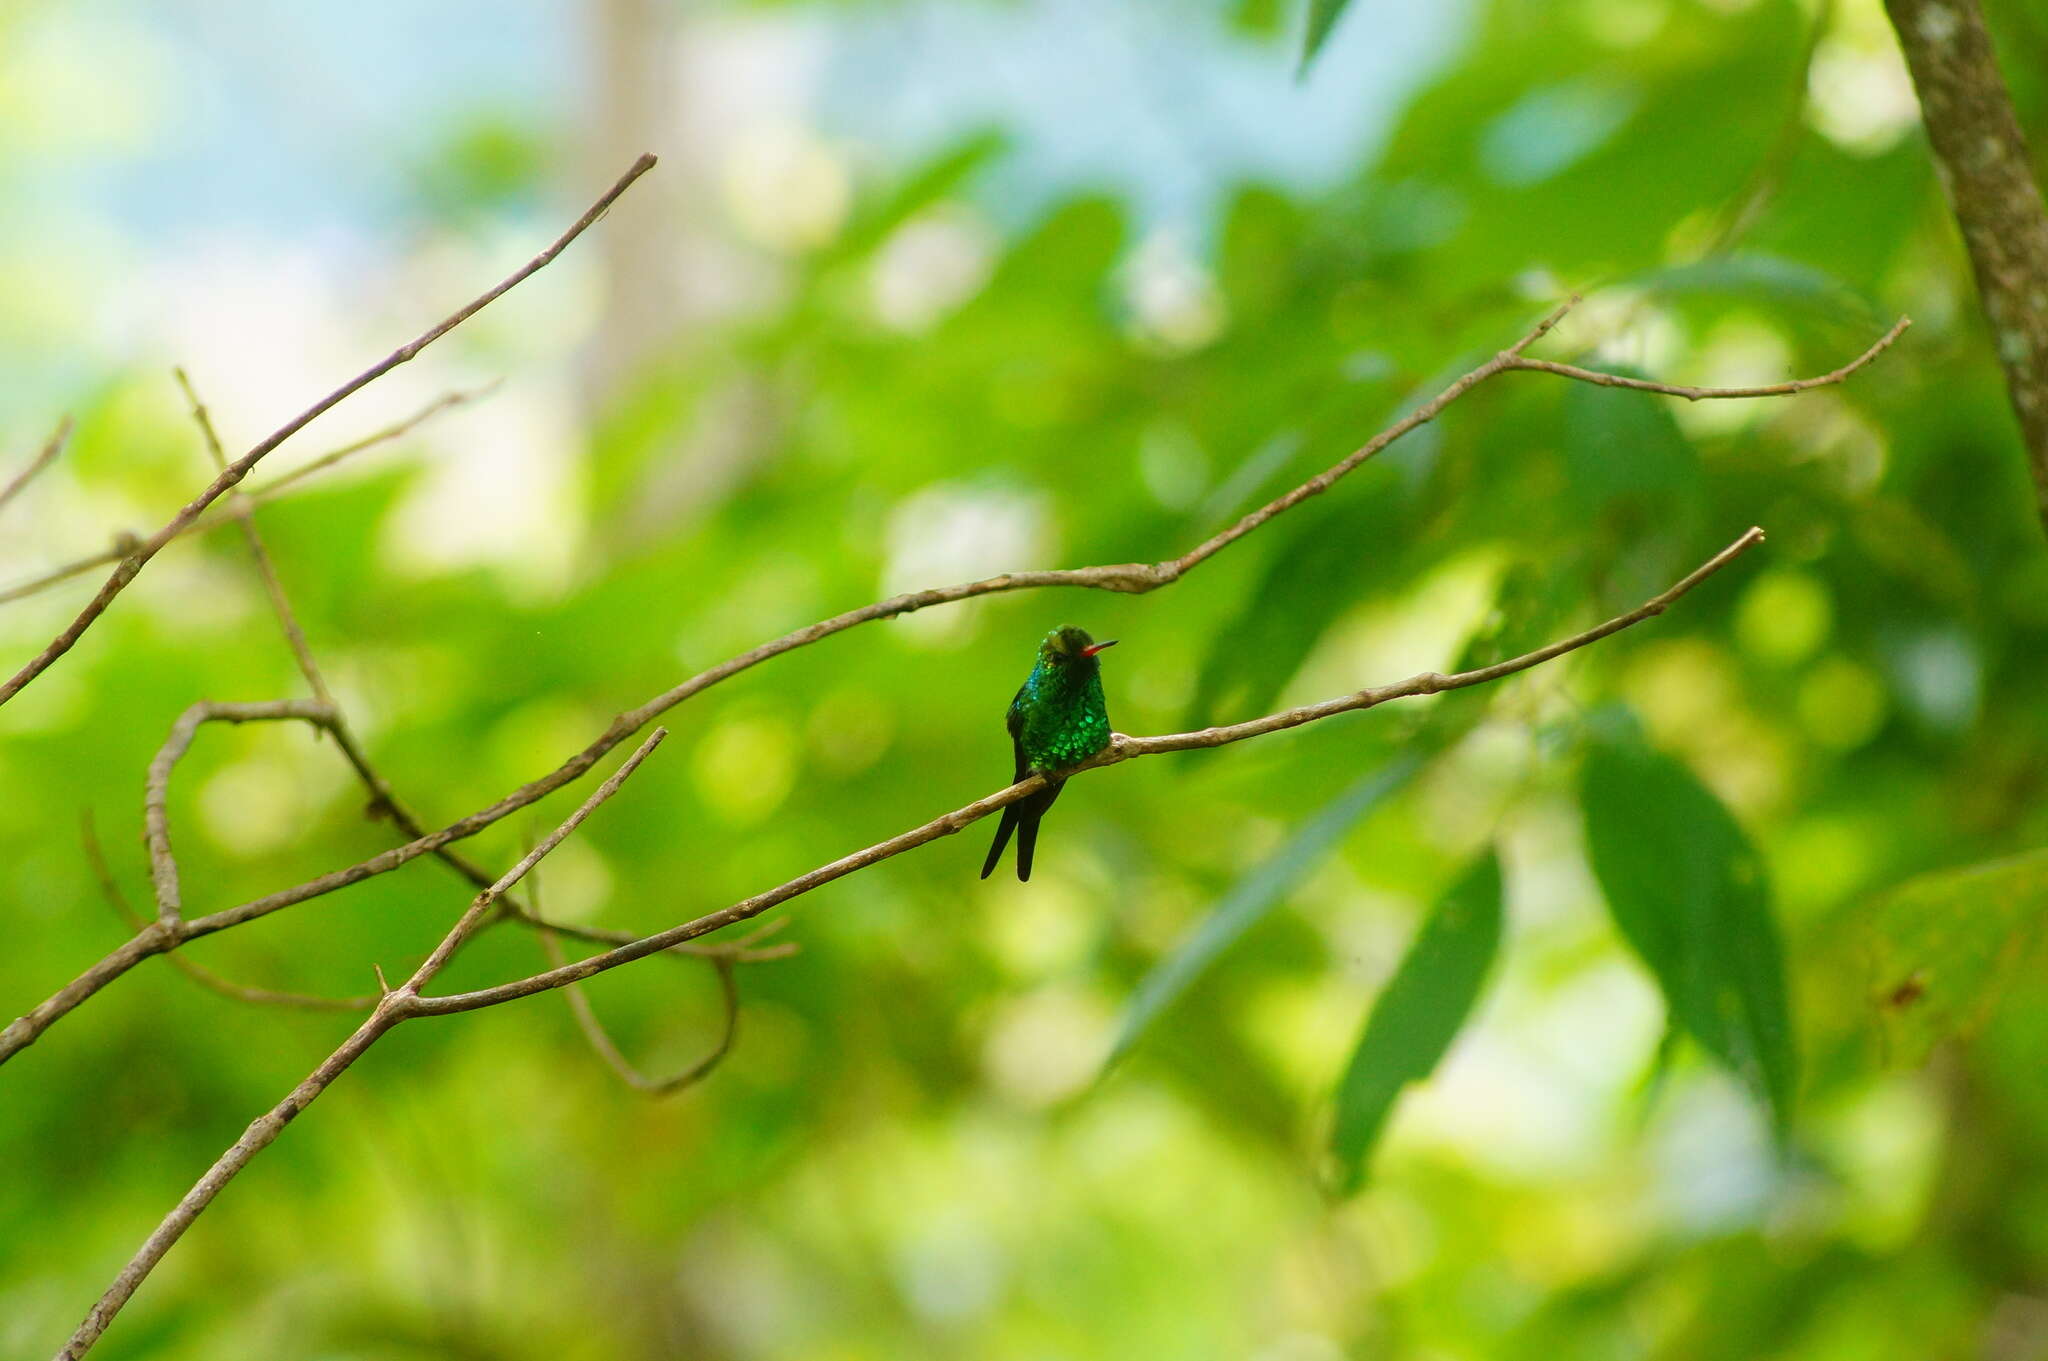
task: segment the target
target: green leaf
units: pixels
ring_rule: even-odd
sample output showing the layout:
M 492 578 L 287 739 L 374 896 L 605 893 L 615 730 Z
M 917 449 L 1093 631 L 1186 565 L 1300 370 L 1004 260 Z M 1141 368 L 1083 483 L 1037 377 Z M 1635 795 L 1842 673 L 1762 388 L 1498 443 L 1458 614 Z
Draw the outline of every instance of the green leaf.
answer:
M 1913 878 L 1884 896 L 1867 917 L 1866 938 L 1871 994 L 1884 1017 L 1887 1057 L 1894 1063 L 1918 1064 L 1938 1041 L 1976 1030 L 2016 981 L 2039 977 L 2048 963 L 2048 849 L 1969 867 L 1936 872 Z
M 1140 982 L 1125 1012 L 1119 1034 L 1104 1065 L 1105 1071 L 1130 1051 L 1153 1021 L 1185 993 L 1213 962 L 1264 917 L 1322 860 L 1365 815 L 1397 791 L 1419 768 L 1422 757 L 1411 750 L 1356 781 L 1301 828 L 1275 853 L 1235 883 L 1210 915 Z
M 1300 71 L 1304 73 L 1317 55 L 1347 7 L 1350 0 L 1310 0 Z
M 1490 850 L 1468 870 L 1438 904 L 1376 1002 L 1339 1085 L 1331 1144 L 1337 1188 L 1347 1195 L 1362 1185 L 1369 1156 L 1387 1117 L 1405 1085 L 1428 1078 L 1469 1016 L 1497 950 L 1502 928 L 1502 882 L 1497 853 Z
M 1656 977 L 1673 1021 L 1739 1078 L 1766 1104 L 1780 1138 L 1788 1132 L 1797 1081 L 1797 1067 L 1782 951 L 1761 860 L 1729 812 L 1683 763 L 1649 748 L 1633 730 L 1596 733 L 1582 775 L 1581 798 L 1592 865 L 1617 927 Z
M 1701 464 L 1698 456 L 1673 419 L 1666 398 L 1641 392 L 1572 383 L 1564 400 L 1564 455 L 1570 486 L 1585 513 L 1613 512 L 1616 501 L 1641 512 L 1669 514 L 1700 503 Z M 1649 376 L 1626 365 L 1608 365 L 1603 370 L 1634 379 Z
M 1374 547 L 1401 543 L 1406 509 L 1395 483 L 1398 473 L 1390 463 L 1359 471 L 1360 494 L 1315 510 L 1291 527 L 1238 614 L 1218 631 L 1201 666 L 1185 726 L 1196 729 L 1235 716 L 1266 713 L 1329 630 L 1347 610 L 1398 580 L 1398 549 Z

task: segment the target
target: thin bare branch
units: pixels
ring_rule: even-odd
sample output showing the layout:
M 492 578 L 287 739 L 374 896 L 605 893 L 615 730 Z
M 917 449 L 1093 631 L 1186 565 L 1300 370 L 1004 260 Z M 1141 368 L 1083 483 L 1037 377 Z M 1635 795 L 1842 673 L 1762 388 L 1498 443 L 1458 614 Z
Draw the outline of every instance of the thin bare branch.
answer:
M 403 364 L 546 265 L 604 214 L 614 201 L 656 162 L 652 155 L 642 155 L 578 221 L 539 254 L 485 293 L 313 403 L 231 464 L 167 523 L 123 558 L 95 596 L 62 632 L 0 687 L 0 705 L 4 705 L 72 647 L 159 550 L 196 521 L 212 503 L 236 485 L 263 458 L 320 415 L 370 383 Z
M 0 509 L 3 509 L 58 457 L 68 442 L 73 429 L 72 419 L 68 415 L 61 419 L 56 429 L 36 456 L 16 475 L 0 488 Z
M 391 1001 L 394 993 L 386 997 L 346 1040 L 281 1102 L 251 1124 L 162 1221 L 97 1302 L 57 1356 L 59 1361 L 74 1361 L 87 1353 L 154 1267 L 226 1185 L 259 1152 L 270 1144 L 293 1119 L 399 1020 Z
M 0 605 L 28 597 L 96 568 L 120 561 L 140 540 L 135 536 L 123 534 L 117 537 L 110 547 L 97 553 L 65 563 L 0 591 Z
M 595 740 L 551 771 L 461 819 L 347 867 L 186 922 L 176 939 L 161 936 L 129 942 L 0 1032 L 0 1064 L 32 1042 L 57 1019 L 147 955 L 201 935 L 227 929 L 383 874 L 476 834 L 580 778 L 619 745 L 683 701 L 762 662 L 859 625 L 979 596 L 1033 588 L 1073 587 L 1143 594 L 1173 583 L 1202 562 L 1300 502 L 1321 493 L 1407 433 L 1428 422 L 1477 385 L 1520 367 L 1571 379 L 1600 382 L 1611 376 L 1523 359 L 1523 352 L 1550 332 L 1577 301 L 1576 297 L 1555 308 L 1508 348 L 1467 373 L 1329 469 L 1247 515 L 1178 558 L 1151 564 L 1130 563 L 1057 570 L 1008 573 L 972 582 L 899 595 L 800 628 L 695 675 L 637 707 L 619 714 Z M 1780 386 L 1790 392 L 1842 381 L 1882 352 L 1909 323 L 1903 318 L 1857 360 L 1821 377 Z M 1755 395 L 1772 395 L 1780 389 L 1758 389 Z
M 252 559 L 263 582 L 275 618 L 300 671 L 317 700 L 327 707 L 331 722 L 339 720 L 339 712 L 287 596 L 272 559 L 254 522 L 252 501 L 238 489 L 228 494 L 229 513 L 237 522 Z M 218 471 L 225 472 L 229 463 L 208 410 L 201 401 L 184 368 L 174 368 L 174 376 L 188 402 L 210 456 Z
M 1585 369 L 1572 365 L 1530 358 L 1517 354 L 1506 359 L 1504 368 L 1547 373 L 1593 384 L 1678 397 L 1691 401 L 1725 399 L 1749 399 L 1788 395 L 1840 383 L 1879 356 L 1895 342 L 1911 324 L 1909 317 L 1900 317 L 1887 332 L 1854 360 L 1824 375 L 1764 386 L 1744 387 L 1696 387 L 1670 384 Z
M 495 393 L 502 380 L 494 380 L 477 388 L 444 393 L 409 416 L 342 446 L 248 490 L 247 495 L 258 506 L 277 500 L 291 487 L 360 453 L 401 438 L 434 416 Z M 220 521 L 202 521 L 193 528 L 204 531 Z
M 321 456 L 300 467 L 245 491 L 253 505 L 262 506 L 282 498 L 293 485 L 354 455 L 401 437 L 432 417 L 488 395 L 500 385 L 495 381 L 480 388 L 446 393 L 408 417 Z M 125 531 L 105 550 L 69 562 L 0 591 L 0 605 L 34 595 L 95 568 L 118 562 L 142 542 L 140 535 Z M 205 533 L 234 522 L 237 517 L 215 510 L 186 526 L 176 537 Z
M 585 1041 L 604 1064 L 628 1086 L 649 1096 L 662 1097 L 691 1086 L 708 1075 L 730 1052 L 736 1041 L 740 1006 L 733 958 L 715 955 L 708 959 L 720 982 L 723 1005 L 723 1023 L 719 1039 L 708 1054 L 677 1073 L 661 1078 L 646 1076 L 619 1050 L 579 984 L 563 989 L 564 998 Z M 538 934 L 551 967 L 561 967 L 567 962 L 556 931 L 543 927 Z M 530 896 L 538 911 L 540 892 L 537 877 Z M 788 920 L 784 918 L 767 925 L 777 928 Z
M 425 835 L 425 829 L 398 799 L 393 788 L 372 763 L 333 696 L 292 607 L 272 558 L 254 522 L 255 498 L 236 489 L 227 499 L 227 515 L 238 523 L 282 633 L 308 686 L 328 711 L 324 727 L 371 796 L 370 809 L 374 815 L 388 817 L 409 839 Z M 208 411 L 182 368 L 173 370 L 216 466 L 225 468 L 226 456 Z M 492 883 L 493 876 L 450 849 L 442 848 L 435 856 L 480 889 Z M 331 462 L 376 442 L 390 432 L 381 432 L 327 456 Z M 524 919 L 525 913 L 516 900 L 506 897 L 502 906 L 511 919 Z M 447 398 L 411 419 L 414 424 L 451 401 Z
M 385 993 L 356 1031 L 281 1102 L 249 1125 L 240 1138 L 219 1158 L 161 1222 L 90 1311 L 58 1355 L 58 1361 L 74 1361 L 87 1353 L 156 1265 L 226 1185 L 294 1119 L 385 1033 L 415 1013 L 419 989 L 432 980 L 465 938 L 485 920 L 500 897 L 615 792 L 668 733 L 658 728 L 585 802 L 518 864 L 478 894 L 440 943 L 405 983 Z
M 343 869 L 194 921 L 198 931 L 222 930 L 395 869 L 413 858 L 471 836 L 580 777 L 614 747 L 669 710 L 706 689 L 767 660 L 858 625 L 956 601 L 1027 588 L 1069 586 L 1142 594 L 1166 585 L 1278 515 L 1328 488 L 1406 433 L 1435 418 L 1442 410 L 1482 381 L 1524 365 L 1572 379 L 1592 372 L 1544 368 L 1521 353 L 1553 329 L 1576 299 L 1553 310 L 1508 349 L 1454 381 L 1447 388 L 1331 468 L 1248 515 L 1179 558 L 1153 564 L 1117 564 L 1074 569 L 1010 573 L 973 582 L 896 596 L 798 629 L 700 673 L 614 719 L 602 735 L 557 768 L 490 805 L 435 832 Z M 1820 378 L 1801 381 L 1796 390 L 1842 381 L 1892 342 L 1907 323 L 1903 320 L 1857 361 Z
M 1584 647 L 1660 613 L 1763 539 L 1763 530 L 1752 528 L 1685 578 L 1633 610 L 1544 648 L 1483 668 L 1451 674 L 1425 672 L 1396 683 L 1230 725 L 1155 737 L 1113 735 L 1110 747 L 1068 773 L 1063 779 L 1143 756 L 1223 746 L 1406 697 L 1434 694 L 1493 682 Z M 422 1014 L 448 1014 L 488 1007 L 571 984 L 752 917 L 856 871 L 957 832 L 976 821 L 1043 788 L 1045 777 L 1035 774 L 996 793 L 718 911 L 592 957 L 519 980 L 461 994 L 419 998 L 413 1009 Z
M 182 952 L 166 952 L 164 957 L 172 967 L 202 987 L 238 1002 L 292 1009 L 332 1012 L 363 1012 L 372 1009 L 375 997 L 329 997 L 263 988 L 237 983 L 186 958 Z M 133 930 L 142 931 L 148 922 L 131 904 L 108 863 L 89 810 L 81 818 L 81 838 L 88 865 L 110 907 Z
M 150 1235 L 58 1355 L 58 1361 L 77 1361 L 94 1343 L 156 1264 L 242 1167 L 390 1028 L 413 1017 L 447 1015 L 490 1007 L 575 983 L 749 918 L 847 875 L 950 834 L 1042 788 L 1046 777 L 1036 774 L 964 807 L 711 914 L 581 961 L 500 985 L 458 994 L 426 997 L 421 991 L 490 914 L 495 901 L 611 795 L 667 733 L 660 727 L 583 805 L 500 879 L 480 894 L 408 981 L 385 994 L 360 1028 L 273 1110 L 251 1124 Z M 1764 538 L 1754 527 L 1689 575 L 1635 609 L 1551 645 L 1488 667 L 1447 675 L 1429 671 L 1397 683 L 1231 725 L 1146 739 L 1114 734 L 1108 749 L 1064 775 L 1063 779 L 1146 755 L 1227 745 L 1398 699 L 1485 684 L 1539 665 L 1657 615 Z

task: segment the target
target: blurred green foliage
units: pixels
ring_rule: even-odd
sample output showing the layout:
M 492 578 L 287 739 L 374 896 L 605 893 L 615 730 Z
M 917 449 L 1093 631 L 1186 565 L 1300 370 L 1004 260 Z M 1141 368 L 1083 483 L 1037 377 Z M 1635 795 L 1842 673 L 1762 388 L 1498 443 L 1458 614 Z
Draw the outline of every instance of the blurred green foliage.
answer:
M 1765 382 L 1834 369 L 1906 310 L 1915 329 L 1851 384 L 1780 402 L 1687 405 L 1516 373 L 1487 384 L 1344 483 L 1155 595 L 1018 593 L 855 630 L 746 673 L 675 712 L 673 741 L 548 866 L 555 912 L 649 930 L 731 901 L 990 791 L 1008 771 L 1001 708 L 1045 628 L 1069 621 L 1124 640 L 1105 668 L 1118 727 L 1161 732 L 1516 653 L 1640 602 L 1756 522 L 1770 541 L 1661 618 L 1502 685 L 1335 720 L 1211 754 L 1143 761 L 1075 782 L 1054 814 L 1032 884 L 974 880 L 978 843 L 948 840 L 835 884 L 793 907 L 798 958 L 745 969 L 739 1049 L 703 1088 L 652 1104 L 612 1082 L 553 997 L 402 1030 L 358 1065 L 202 1218 L 99 1349 L 106 1358 L 1358 1358 L 2035 1356 L 2048 1339 L 2048 999 L 2039 982 L 2048 760 L 2048 565 L 2005 398 L 1922 140 L 1798 68 L 1814 10 L 1798 4 L 1498 0 L 1474 8 L 1470 40 L 1349 184 L 1312 198 L 1249 182 L 1229 202 L 1201 288 L 1148 311 L 1131 279 L 1140 241 L 1112 185 L 994 243 L 985 279 L 888 317 L 876 302 L 905 233 L 968 219 L 1003 131 L 972 127 L 923 168 L 864 176 L 832 242 L 782 259 L 777 304 L 655 352 L 579 429 L 562 570 L 422 564 L 402 532 L 438 457 L 477 438 L 468 413 L 357 476 L 313 484 L 260 516 L 309 635 L 391 781 L 429 821 L 452 818 L 553 767 L 621 710 L 761 640 L 887 593 L 1003 569 L 1164 558 L 1330 463 L 1519 333 L 1568 289 L 1591 295 L 1546 353 L 1681 382 Z M 341 1038 L 342 1019 L 239 1007 L 152 963 L 119 982 L 0 1073 L 0 1355 L 43 1355 L 201 1169 Z M 72 655 L 0 714 L 0 1007 L 28 1006 L 121 939 L 79 851 L 78 813 L 91 808 L 133 897 L 143 768 L 185 705 L 300 692 L 239 545 L 223 534 L 171 548 Z M 172 789 L 190 910 L 245 900 L 389 845 L 331 750 L 300 730 L 206 731 Z M 469 894 L 423 863 L 190 947 L 194 960 L 265 985 L 351 994 L 430 947 Z M 149 522 L 202 482 L 206 462 L 165 378 L 140 368 L 97 376 L 59 482 Z M 535 186 L 591 181 L 591 168 L 514 109 L 452 124 L 417 213 L 455 238 L 552 232 Z M 1494 845 L 1505 917 L 1489 980 L 1429 1081 L 1336 1112 L 1332 1093 L 1385 1077 L 1367 1018 L 1401 977 L 1418 1072 L 1466 993 L 1400 964 Z M 697 1056 L 719 1018 L 709 971 L 657 958 L 591 986 L 625 1050 L 655 1068 Z M 1767 983 L 1730 1017 L 1681 977 L 1780 934 L 1788 1013 Z M 1875 4 L 1840 4 L 1815 57 L 1881 82 L 1888 57 Z M 1121 1064 L 1096 1081 L 1132 998 L 1183 949 L 1202 953 Z M 505 929 L 463 955 L 451 989 L 534 970 L 537 942 Z M 91 588 L 0 608 L 6 655 L 27 655 Z M 1381 1143 L 1360 1196 L 1327 1196 L 1323 1151 L 1373 1123 Z M 469 847 L 499 865 L 582 794 L 571 790 Z M 1296 49 L 1267 5 L 1227 9 L 1289 81 Z M 516 312 L 447 343 L 470 363 L 506 364 Z M 1214 950 L 1185 944 L 1262 874 L 1271 885 Z M 2013 61 L 2033 145 L 2048 146 L 2041 64 Z M 1776 1149 L 1769 1114 L 1702 1052 L 1735 1062 L 1791 1121 Z M 1624 755 L 1588 716 L 1607 705 L 1641 725 Z M 2036 3 L 2003 17 L 2022 53 L 2048 28 Z M 1361 792 L 1410 751 L 1422 768 L 1382 799 Z M 1657 895 L 1693 887 L 1714 937 Z M 712 435 L 737 433 L 743 455 L 714 478 Z M 546 275 L 501 307 L 545 307 Z M 1363 8 L 1330 41 L 1369 41 Z

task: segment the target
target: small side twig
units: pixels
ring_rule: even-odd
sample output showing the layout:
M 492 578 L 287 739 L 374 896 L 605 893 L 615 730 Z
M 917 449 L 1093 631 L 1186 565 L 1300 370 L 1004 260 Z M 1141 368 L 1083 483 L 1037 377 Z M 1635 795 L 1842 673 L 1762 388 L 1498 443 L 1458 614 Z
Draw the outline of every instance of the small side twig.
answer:
M 423 423 L 444 412 L 491 395 L 498 389 L 502 380 L 494 380 L 476 388 L 446 392 L 411 414 L 249 489 L 246 494 L 253 503 L 259 506 L 277 499 L 297 483 L 327 470 L 360 453 L 401 438 Z M 201 520 L 193 529 L 202 531 L 221 523 L 219 517 Z
M 1911 326 L 1910 318 L 1900 317 L 1889 330 L 1860 355 L 1828 374 L 1767 385 L 1747 387 L 1701 387 L 1672 384 L 1580 368 L 1574 365 L 1526 357 L 1518 352 L 1502 355 L 1502 364 L 1505 369 L 1542 372 L 1596 385 L 1671 396 L 1693 401 L 1761 398 L 1796 394 L 1841 382 L 1877 358 Z
M 369 1010 L 377 999 L 370 997 L 329 997 L 270 989 L 237 983 L 187 958 L 182 952 L 166 952 L 164 957 L 173 968 L 201 986 L 237 1002 L 302 1010 L 333 1012 L 360 1012 Z M 108 905 L 133 930 L 142 931 L 148 923 L 129 901 L 107 861 L 89 809 L 81 818 L 81 839 L 89 867 Z
M 35 457 L 16 475 L 0 488 L 0 510 L 17 496 L 41 473 L 54 462 L 67 444 L 73 429 L 72 419 L 67 415 L 61 419 L 56 429 Z
M 339 721 L 333 698 L 297 619 L 266 546 L 254 522 L 252 501 L 238 489 L 228 493 L 229 513 L 238 524 L 248 550 L 262 580 L 274 614 L 299 669 L 316 699 L 328 708 L 330 720 Z M 226 472 L 228 460 L 209 412 L 200 399 L 183 367 L 173 369 L 174 377 L 185 396 L 209 454 L 218 472 Z
M 564 997 L 577 1026 L 590 1048 L 617 1077 L 632 1089 L 653 1097 L 667 1096 L 702 1081 L 731 1051 L 737 1039 L 740 1006 L 734 961 L 730 955 L 713 955 L 707 959 L 719 979 L 723 1004 L 723 1021 L 719 1039 L 706 1055 L 679 1072 L 665 1077 L 650 1077 L 635 1066 L 612 1039 L 580 985 L 564 988 Z M 566 961 L 557 932 L 544 926 L 538 933 L 551 967 L 561 967 Z M 540 893 L 537 877 L 529 896 L 539 911 Z
M 495 381 L 482 387 L 445 393 L 409 416 L 246 491 L 245 496 L 257 507 L 276 501 L 298 482 L 328 469 L 354 455 L 399 438 L 432 417 L 490 394 L 500 385 Z M 138 533 L 122 532 L 107 549 L 65 563 L 0 590 L 0 605 L 32 596 L 93 569 L 118 562 L 143 541 Z M 206 533 L 234 522 L 236 517 L 213 511 L 185 527 L 177 537 Z
M 801 951 L 798 942 L 786 942 L 765 946 L 756 943 L 788 926 L 788 919 L 777 919 L 739 939 L 722 943 L 682 942 L 670 952 L 679 956 L 702 958 L 724 958 L 736 963 L 766 962 L 791 957 Z M 640 938 L 631 931 L 566 922 L 546 917 L 531 909 L 515 912 L 509 899 L 503 903 L 506 916 L 540 932 L 600 945 L 628 944 Z

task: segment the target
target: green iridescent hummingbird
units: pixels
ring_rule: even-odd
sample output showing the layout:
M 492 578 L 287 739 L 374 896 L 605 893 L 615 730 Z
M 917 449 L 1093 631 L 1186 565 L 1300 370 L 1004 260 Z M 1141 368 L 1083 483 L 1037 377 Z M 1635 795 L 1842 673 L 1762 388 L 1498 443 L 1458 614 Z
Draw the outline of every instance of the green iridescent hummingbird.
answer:
M 1108 747 L 1111 733 L 1101 684 L 1098 654 L 1117 640 L 1097 642 L 1082 628 L 1064 626 L 1050 632 L 1039 647 L 1036 664 L 1009 706 L 1006 721 L 1015 752 L 1014 783 L 1035 772 L 1054 776 Z M 1018 841 L 1017 873 L 1020 881 L 1029 881 L 1040 820 L 1060 794 L 1064 780 L 1050 777 L 1041 791 L 1006 807 L 981 873 L 984 880 L 993 872 L 1014 832 Z

